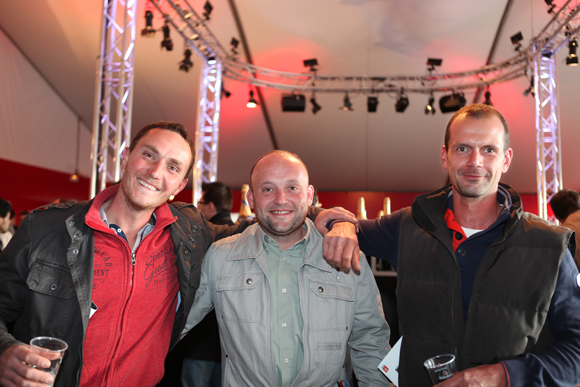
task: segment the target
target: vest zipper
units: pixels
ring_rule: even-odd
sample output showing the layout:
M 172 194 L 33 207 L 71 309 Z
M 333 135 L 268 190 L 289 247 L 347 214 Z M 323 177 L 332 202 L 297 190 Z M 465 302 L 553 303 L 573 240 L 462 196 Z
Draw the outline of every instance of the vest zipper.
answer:
M 135 253 L 131 253 L 131 265 L 135 266 L 136 264 L 136 262 Z

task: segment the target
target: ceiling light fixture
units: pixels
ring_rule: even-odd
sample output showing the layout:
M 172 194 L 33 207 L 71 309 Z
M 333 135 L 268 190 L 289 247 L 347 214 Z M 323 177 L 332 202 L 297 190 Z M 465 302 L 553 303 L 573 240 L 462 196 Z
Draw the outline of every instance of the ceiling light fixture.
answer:
M 406 108 L 407 108 L 409 104 L 409 100 L 407 96 L 404 94 L 404 90 L 405 89 L 401 88 L 401 92 L 399 94 L 396 102 L 395 107 L 396 112 L 404 112 Z
M 566 65 L 571 66 L 578 66 L 579 64 L 578 56 L 577 55 L 577 51 L 578 43 L 576 39 L 571 39 L 569 42 L 568 46 L 569 50 L 569 54 L 567 58 L 566 59 Z
M 312 97 L 310 100 L 311 104 L 313 105 L 312 109 L 312 113 L 315 114 L 322 108 L 317 102 L 315 98 L 314 93 Z
M 377 97 L 371 96 L 369 96 L 367 100 L 367 111 L 370 112 L 375 112 L 377 111 L 377 107 L 379 102 Z
M 304 67 L 310 67 L 310 71 L 315 72 L 318 70 L 316 69 L 318 68 L 314 67 L 318 65 L 317 59 L 313 58 L 314 59 L 303 60 Z
M 430 112 L 432 115 L 435 114 L 435 109 L 434 104 L 435 100 L 432 92 L 431 91 L 430 97 L 428 103 L 425 108 L 425 113 L 427 116 Z
M 239 41 L 234 37 L 233 36 L 230 42 L 231 48 L 231 52 L 233 56 L 236 56 L 238 54 L 237 50 L 238 44 L 239 46 Z
M 548 11 L 549 14 L 551 14 L 556 6 L 556 4 L 553 4 L 553 0 L 545 0 L 545 3 L 549 6 Z
M 162 28 L 163 33 L 164 37 L 161 43 L 161 48 L 165 48 L 168 51 L 172 51 L 173 47 L 173 43 L 170 37 L 170 29 L 166 19 L 165 23 Z
M 525 90 L 524 89 L 523 95 L 526 96 L 531 93 L 532 97 L 535 97 L 534 79 L 533 75 L 530 82 L 530 86 Z
M 456 93 L 454 92 L 450 95 L 444 96 L 440 98 L 439 102 L 439 106 L 442 113 L 454 112 L 460 109 L 465 106 L 466 100 L 463 93 Z
M 428 58 L 427 60 L 428 70 L 430 74 L 435 70 L 435 67 L 437 67 L 441 66 L 442 62 L 442 59 L 434 58 Z
M 287 112 L 304 112 L 306 104 L 305 96 L 301 94 L 297 94 L 291 93 L 293 94 L 282 94 L 282 111 Z
M 491 95 L 489 86 L 487 86 L 485 94 L 485 99 L 483 103 L 486 105 L 491 106 L 493 106 L 493 103 L 491 101 Z
M 204 6 L 204 10 L 205 12 L 203 14 L 205 21 L 208 21 L 210 17 L 210 15 L 213 9 L 213 7 L 209 1 L 206 1 L 206 2 Z
M 511 36 L 511 38 L 510 38 L 515 50 L 519 52 L 521 50 L 522 46 L 520 42 L 523 40 L 523 36 L 521 32 L 521 31 Z
M 153 13 L 149 10 L 148 9 L 145 13 L 145 21 L 146 27 L 141 31 L 141 35 L 145 37 L 154 37 L 155 35 L 155 30 L 154 30 L 152 25 Z
M 343 101 L 343 106 L 339 107 L 340 110 L 347 111 L 353 111 L 352 104 L 350 101 L 348 94 L 348 92 L 346 92 Z
M 184 58 L 183 60 L 179 62 L 179 70 L 186 72 L 188 72 L 194 65 L 192 61 L 191 62 L 191 57 L 192 53 L 190 49 L 185 49 L 184 52 Z
M 231 92 L 225 89 L 222 82 L 221 89 L 220 97 L 226 96 L 226 99 L 230 97 L 231 96 Z
M 254 93 L 251 89 L 249 93 L 250 97 L 248 101 L 246 106 L 249 108 L 253 108 L 257 107 L 258 103 L 257 102 L 254 98 Z

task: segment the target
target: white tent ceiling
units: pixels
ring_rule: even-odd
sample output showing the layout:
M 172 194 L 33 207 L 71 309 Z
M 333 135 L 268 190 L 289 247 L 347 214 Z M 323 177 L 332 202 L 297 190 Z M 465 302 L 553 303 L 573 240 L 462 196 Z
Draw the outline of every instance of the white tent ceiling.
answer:
M 307 72 L 302 63 L 303 59 L 318 58 L 320 75 L 425 75 L 427 57 L 443 58 L 442 73 L 472 69 L 484 65 L 506 5 L 506 0 L 466 1 L 322 0 L 267 1 L 263 0 L 235 0 L 254 63 L 261 67 L 293 72 Z M 343 94 L 316 94 L 321 112 L 287 113 L 281 111 L 281 91 L 262 89 L 279 147 L 299 154 L 309 168 L 312 182 L 319 190 L 428 191 L 443 186 L 447 177 L 438 158 L 449 113 L 426 116 L 423 111 L 428 98 L 421 94 L 409 94 L 410 105 L 404 113 L 394 112 L 395 96 L 380 94 L 377 113 L 366 113 L 366 95 L 350 95 L 355 111 L 340 112 Z M 102 1 L 70 0 L 0 0 L 0 27 L 88 127 L 92 127 L 96 65 L 99 51 Z M 133 131 L 152 121 L 169 120 L 185 123 L 192 133 L 195 129 L 200 60 L 196 58 L 193 70 L 187 73 L 178 70 L 184 44 L 173 30 L 174 51 L 160 50 L 161 33 L 150 39 L 139 36 L 136 44 Z M 265 122 L 260 109 L 246 109 L 249 86 L 224 79 L 225 88 L 233 94 L 221 103 L 218 179 L 236 188 L 247 182 L 251 165 L 262 154 L 273 149 Z M 508 120 L 515 157 L 510 170 L 502 180 L 525 194 L 536 191 L 534 98 L 521 94 L 529 84 L 529 79 L 521 79 L 492 86 L 492 101 Z M 580 116 L 576 94 L 580 86 L 580 68 L 563 65 L 567 50 L 558 53 L 558 89 L 561 119 L 564 186 L 580 190 L 580 154 L 575 149 L 580 142 L 580 132 L 577 128 Z M 543 28 L 550 19 L 545 2 L 540 0 L 515 0 L 500 40 L 495 60 L 501 61 L 515 55 L 509 37 L 521 30 L 526 43 Z M 232 37 L 239 37 L 228 0 L 211 0 L 214 9 L 208 25 L 225 48 Z M 206 0 L 189 0 L 190 4 L 200 13 Z M 145 0 L 138 0 L 138 15 L 144 15 Z M 154 26 L 159 29 L 162 23 L 159 13 L 155 11 Z M 466 91 L 467 102 L 473 102 L 474 91 Z M 139 17 L 138 31 L 144 27 L 144 18 Z

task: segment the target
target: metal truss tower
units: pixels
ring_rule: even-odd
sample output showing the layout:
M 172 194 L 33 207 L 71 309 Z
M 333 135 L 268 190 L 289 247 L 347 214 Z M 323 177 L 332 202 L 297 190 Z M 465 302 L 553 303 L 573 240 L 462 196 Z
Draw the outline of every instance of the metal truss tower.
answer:
M 129 146 L 131 127 L 134 71 L 133 66 L 135 37 L 136 33 L 136 17 L 137 0 L 104 0 L 101 36 L 101 47 L 98 62 L 95 92 L 95 103 L 93 127 L 91 159 L 92 164 L 90 194 L 91 198 L 106 187 L 106 183 L 120 180 L 121 153 L 125 147 Z
M 555 55 L 543 55 L 539 51 L 535 56 L 534 66 L 535 80 L 534 84 L 536 108 L 536 156 L 538 213 L 541 218 L 548 219 L 547 205 L 553 195 L 562 188 L 562 170 L 561 166 L 559 112 L 557 97 L 557 75 L 555 59 Z M 556 222 L 553 217 L 551 221 Z
M 220 104 L 222 63 L 218 60 L 203 61 L 202 75 L 200 85 L 200 95 L 198 115 L 198 123 L 195 135 L 195 142 L 196 152 L 194 168 L 193 183 L 193 203 L 196 204 L 201 197 L 202 192 L 201 187 L 202 183 L 207 183 L 216 181 L 217 175 L 217 163 L 219 131 L 219 118 Z
M 536 160 L 538 211 L 539 217 L 556 222 L 554 217 L 548 219 L 547 206 L 553 195 L 563 188 L 562 174 L 560 129 L 559 110 L 557 98 L 557 71 L 555 58 L 558 51 L 566 44 L 577 35 L 580 29 L 580 0 L 568 0 L 554 15 L 552 19 L 541 32 L 533 40 L 534 85 L 536 108 Z

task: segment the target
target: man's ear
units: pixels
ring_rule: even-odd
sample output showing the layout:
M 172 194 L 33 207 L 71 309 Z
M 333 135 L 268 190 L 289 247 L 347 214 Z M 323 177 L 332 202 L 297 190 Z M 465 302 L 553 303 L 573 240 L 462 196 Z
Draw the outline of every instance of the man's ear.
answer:
M 254 201 L 253 192 L 251 188 L 249 189 L 248 190 L 246 196 L 248 204 L 252 210 L 253 208 L 254 210 Z
M 212 202 L 208 202 L 207 201 L 206 206 L 208 206 L 209 210 L 209 212 L 211 212 L 215 210 L 216 208 L 214 203 Z
M 178 193 L 182 191 L 185 187 L 188 181 L 187 177 L 186 179 L 184 179 L 177 189 L 172 193 L 173 196 L 177 196 Z
M 502 172 L 505 173 L 507 172 L 511 164 L 511 162 L 513 158 L 513 152 L 512 148 L 508 148 L 505 153 L 504 156 L 504 162 Z
M 125 147 L 122 153 L 121 160 L 121 172 L 124 173 L 129 158 L 130 152 L 130 151 L 129 147 Z
M 441 149 L 440 155 L 443 168 L 447 170 L 448 170 L 447 157 L 447 150 L 444 144 Z
M 311 185 L 309 185 L 307 190 L 307 194 L 308 206 L 311 206 L 313 201 L 314 189 L 315 188 Z

